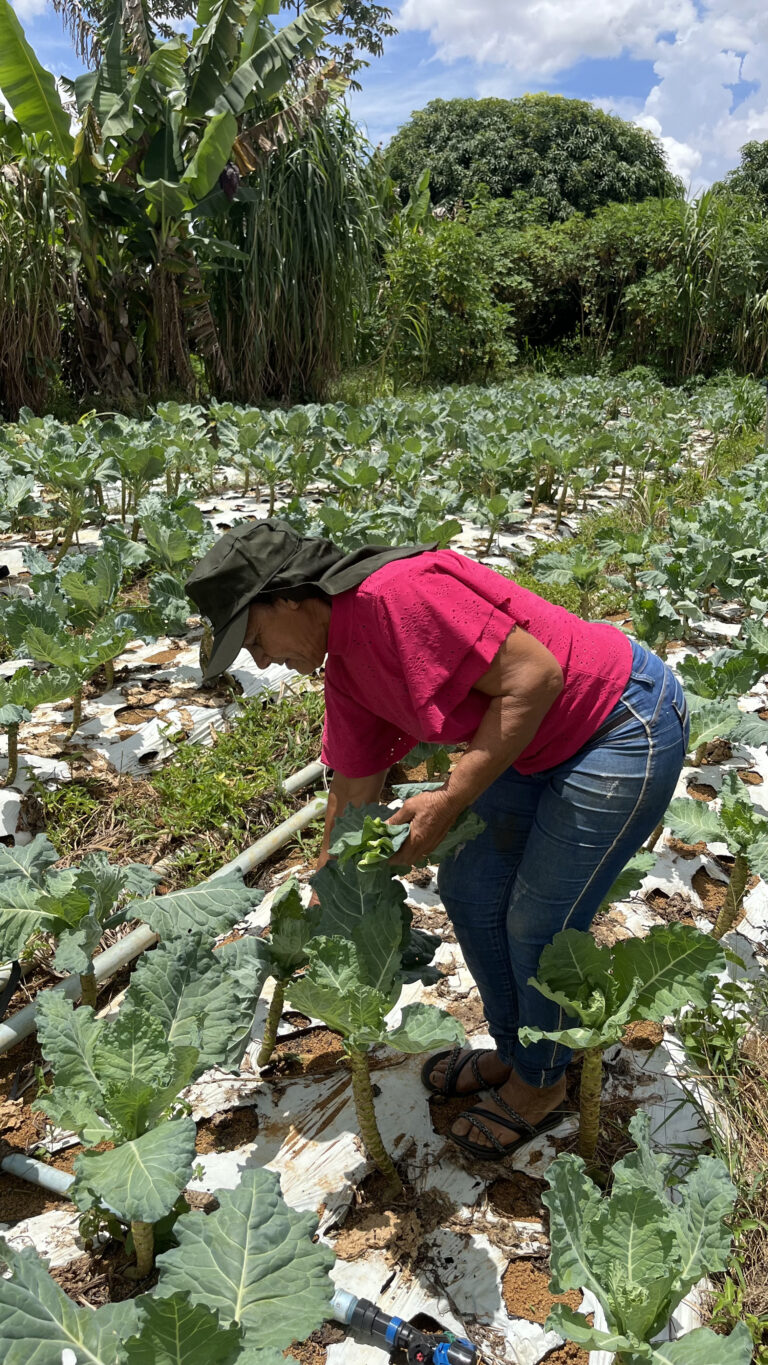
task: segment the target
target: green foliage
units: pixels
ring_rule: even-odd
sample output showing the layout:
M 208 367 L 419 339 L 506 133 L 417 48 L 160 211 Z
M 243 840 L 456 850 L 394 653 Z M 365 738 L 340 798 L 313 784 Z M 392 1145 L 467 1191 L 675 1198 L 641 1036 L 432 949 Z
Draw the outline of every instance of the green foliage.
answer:
M 755 805 L 749 797 L 749 790 L 732 770 L 724 774 L 718 811 L 712 803 L 696 801 L 685 797 L 677 798 L 670 803 L 665 819 L 676 836 L 692 844 L 701 840 L 726 843 L 731 853 L 740 854 L 746 858 L 751 871 L 768 881 L 768 819 Z
M 385 284 L 377 304 L 375 345 L 385 358 L 386 368 L 398 385 L 407 382 L 468 382 L 474 379 L 486 381 L 489 375 L 509 369 L 517 354 L 510 337 L 508 307 L 494 299 L 488 278 L 478 266 L 476 238 L 469 224 L 458 220 L 433 224 L 427 231 L 406 233 L 389 248 L 385 260 Z
M 727 1222 L 736 1197 L 725 1166 L 719 1159 L 703 1156 L 676 1187 L 674 1203 L 666 1190 L 671 1177 L 671 1159 L 651 1150 L 649 1118 L 640 1111 L 629 1124 L 637 1149 L 614 1165 L 612 1192 L 605 1198 L 587 1176 L 582 1159 L 569 1154 L 559 1156 L 548 1169 L 549 1190 L 542 1197 L 550 1212 L 552 1293 L 589 1289 L 598 1299 L 607 1319 L 608 1332 L 589 1326 L 584 1318 L 565 1306 L 556 1304 L 545 1325 L 587 1349 L 615 1351 L 618 1365 L 707 1365 L 715 1359 L 723 1365 L 749 1365 L 752 1343 L 748 1329 L 741 1323 L 727 1340 L 702 1327 L 670 1344 L 651 1345 L 655 1336 L 666 1324 L 671 1312 L 701 1277 L 726 1268 L 732 1236 Z
M 564 219 L 575 212 L 589 213 L 611 201 L 635 201 L 658 195 L 681 194 L 681 185 L 670 175 L 660 143 L 650 134 L 583 101 L 542 93 L 511 100 L 493 99 L 433 100 L 398 131 L 388 149 L 392 176 L 402 186 L 412 184 L 425 166 L 430 168 L 434 200 L 440 203 L 472 200 L 481 184 L 487 186 L 492 198 L 512 198 L 521 191 L 545 204 L 550 220 Z
M 71 1356 L 76 1365 L 241 1365 L 278 1365 L 292 1340 L 311 1334 L 329 1316 L 332 1287 L 329 1275 L 334 1253 L 313 1239 L 317 1221 L 313 1214 L 296 1213 L 282 1201 L 278 1176 L 259 1168 L 245 1169 L 236 1191 L 218 1191 L 218 1209 L 212 1214 L 185 1212 L 175 1225 L 178 1247 L 158 1259 L 159 1280 L 155 1293 L 94 1309 L 78 1307 L 58 1286 L 31 1247 L 17 1253 L 0 1240 L 0 1264 L 7 1267 L 11 1275 L 0 1278 L 0 1347 L 5 1365 L 27 1365 L 30 1339 L 35 1342 L 35 1365 L 59 1365 Z
M 733 193 L 755 200 L 763 213 L 768 209 L 768 141 L 758 141 L 754 140 L 747 143 L 740 149 L 740 164 L 726 175 L 725 187 Z

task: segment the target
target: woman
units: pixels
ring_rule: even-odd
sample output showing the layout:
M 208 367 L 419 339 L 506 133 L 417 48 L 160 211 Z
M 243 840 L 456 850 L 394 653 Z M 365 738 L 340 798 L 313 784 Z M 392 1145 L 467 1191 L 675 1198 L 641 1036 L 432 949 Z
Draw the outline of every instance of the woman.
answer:
M 549 1032 L 561 1026 L 562 1010 L 531 987 L 543 947 L 564 927 L 586 930 L 618 874 L 662 817 L 673 792 L 688 745 L 687 711 L 681 685 L 664 663 L 609 624 L 588 623 L 452 550 L 366 547 L 347 557 L 327 541 L 301 538 L 275 519 L 230 530 L 198 565 L 186 589 L 215 628 L 208 676 L 223 671 L 245 647 L 261 669 L 280 662 L 307 674 L 325 664 L 326 716 L 322 758 L 333 769 L 321 862 L 326 860 L 334 821 L 345 808 L 378 800 L 389 768 L 419 741 L 467 746 L 442 789 L 411 798 L 393 818 L 412 827 L 397 861 L 418 861 L 434 849 L 461 812 L 472 806 L 485 822 L 484 833 L 441 864 L 439 891 L 481 996 L 495 1049 L 456 1049 L 426 1062 L 423 1075 L 429 1090 L 446 1096 L 490 1092 L 456 1121 L 450 1137 L 477 1158 L 500 1159 L 561 1121 L 569 1050 L 546 1041 L 522 1048 L 516 1033 L 523 1023 Z

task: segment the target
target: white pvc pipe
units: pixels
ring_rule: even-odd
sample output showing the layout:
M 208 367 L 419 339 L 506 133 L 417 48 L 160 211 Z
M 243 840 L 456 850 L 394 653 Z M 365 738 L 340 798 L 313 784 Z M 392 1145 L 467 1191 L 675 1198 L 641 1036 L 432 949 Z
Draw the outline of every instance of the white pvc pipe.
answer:
M 32 1158 L 19 1154 L 12 1154 L 0 1161 L 0 1170 L 7 1174 L 16 1176 L 47 1190 L 55 1195 L 66 1197 L 75 1177 L 71 1174 Z
M 324 794 L 315 798 L 236 858 L 204 880 L 209 882 L 233 871 L 247 872 L 264 862 L 323 813 L 328 797 Z M 157 942 L 159 937 L 146 925 L 141 925 L 94 958 L 94 972 L 97 985 L 115 973 Z M 0 1025 L 0 1056 L 35 1031 L 35 1003 L 32 1002 Z M 316 781 L 324 772 L 323 764 L 315 763 L 288 778 L 279 790 L 290 794 Z M 73 974 L 49 989 L 61 990 L 71 999 L 80 994 L 79 975 Z

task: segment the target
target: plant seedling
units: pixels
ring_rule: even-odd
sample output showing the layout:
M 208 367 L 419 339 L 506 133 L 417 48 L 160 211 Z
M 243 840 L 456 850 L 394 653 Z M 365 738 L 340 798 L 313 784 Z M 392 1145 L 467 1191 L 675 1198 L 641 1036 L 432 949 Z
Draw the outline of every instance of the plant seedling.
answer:
M 768 880 L 768 818 L 758 810 L 749 797 L 748 790 L 732 770 L 725 774 L 717 810 L 712 802 L 703 802 L 684 797 L 672 800 L 665 818 L 676 836 L 690 843 L 701 841 L 725 843 L 735 857 L 725 899 L 712 931 L 713 938 L 719 939 L 732 927 L 740 913 L 748 880 L 751 873 Z
M 728 1220 L 737 1196 L 724 1163 L 716 1157 L 702 1156 L 684 1179 L 675 1184 L 675 1202 L 668 1196 L 672 1159 L 651 1150 L 649 1116 L 640 1110 L 629 1122 L 636 1149 L 614 1165 L 611 1195 L 605 1197 L 587 1175 L 583 1159 L 572 1154 L 560 1154 L 546 1172 L 550 1188 L 541 1197 L 550 1211 L 551 1291 L 556 1294 L 587 1289 L 597 1298 L 606 1317 L 607 1332 L 589 1325 L 584 1317 L 563 1304 L 555 1304 L 545 1326 L 587 1350 L 613 1352 L 616 1365 L 749 1365 L 752 1355 L 751 1333 L 743 1322 L 727 1338 L 701 1327 L 671 1343 L 654 1342 L 673 1311 L 700 1279 L 727 1267 L 732 1242 Z

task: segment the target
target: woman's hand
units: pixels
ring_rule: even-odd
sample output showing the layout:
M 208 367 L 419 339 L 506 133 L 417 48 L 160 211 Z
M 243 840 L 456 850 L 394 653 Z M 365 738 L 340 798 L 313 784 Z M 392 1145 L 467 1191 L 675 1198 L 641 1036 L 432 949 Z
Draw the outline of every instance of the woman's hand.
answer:
M 406 800 L 401 807 L 386 822 L 392 824 L 410 824 L 410 835 L 391 861 L 395 864 L 412 866 L 434 851 L 453 825 L 461 812 L 450 798 L 446 788 L 435 791 L 422 793 Z

